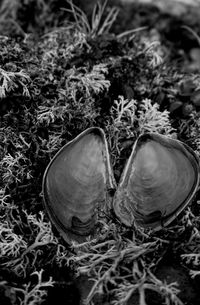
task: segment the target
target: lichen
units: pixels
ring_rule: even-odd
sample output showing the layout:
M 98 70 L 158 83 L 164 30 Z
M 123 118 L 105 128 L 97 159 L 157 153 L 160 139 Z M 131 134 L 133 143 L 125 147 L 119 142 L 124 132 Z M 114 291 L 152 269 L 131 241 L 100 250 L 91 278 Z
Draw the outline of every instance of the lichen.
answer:
M 155 234 L 138 228 L 128 229 L 120 223 L 118 219 L 111 214 L 100 220 L 100 230 L 98 238 L 79 245 L 73 243 L 71 249 L 61 238 L 49 222 L 42 203 L 42 178 L 49 161 L 61 147 L 88 127 L 97 126 L 104 129 L 107 139 L 115 177 L 117 181 L 137 137 L 145 132 L 155 132 L 180 139 L 188 144 L 200 155 L 200 123 L 198 99 L 199 81 L 198 72 L 188 76 L 177 64 L 168 61 L 164 44 L 161 35 L 156 32 L 156 40 L 148 28 L 133 29 L 116 34 L 111 28 L 120 26 L 116 23 L 121 10 L 97 3 L 91 19 L 69 0 L 63 10 L 58 9 L 57 0 L 45 1 L 34 0 L 18 2 L 9 0 L 4 0 L 0 8 L 0 24 L 1 28 L 0 45 L 0 205 L 0 294 L 9 295 L 11 304 L 39 304 L 46 300 L 48 288 L 54 285 L 55 270 L 66 270 L 78 275 L 88 275 L 95 283 L 87 298 L 86 304 L 93 304 L 96 295 L 102 294 L 109 304 L 118 305 L 125 304 L 134 297 L 139 305 L 149 304 L 149 292 L 155 293 L 160 303 L 179 305 L 183 303 L 181 296 L 181 286 L 161 280 L 156 276 L 156 272 L 166 253 L 171 252 L 172 258 L 185 266 L 193 279 L 198 278 L 200 270 L 199 245 L 200 228 L 198 194 L 191 207 L 187 209 L 176 219 L 172 225 Z M 28 11 L 32 13 L 30 20 L 25 19 Z M 32 274 L 37 275 L 37 282 L 32 281 Z M 60 278 L 57 285 L 63 282 Z M 72 280 L 68 278 L 70 287 Z

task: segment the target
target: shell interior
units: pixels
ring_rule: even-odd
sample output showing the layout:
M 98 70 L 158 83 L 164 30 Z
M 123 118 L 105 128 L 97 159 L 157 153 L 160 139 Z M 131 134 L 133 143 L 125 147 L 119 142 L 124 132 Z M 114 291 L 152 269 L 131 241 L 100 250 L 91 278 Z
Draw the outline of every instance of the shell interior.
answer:
M 181 142 L 156 134 L 146 134 L 139 137 L 133 148 L 132 153 L 126 165 L 123 173 L 116 193 L 114 198 L 113 207 L 115 212 L 122 222 L 128 226 L 132 225 L 133 221 L 137 224 L 157 230 L 163 226 L 169 224 L 183 209 L 190 201 L 197 189 L 199 182 L 199 166 L 197 158 L 191 149 Z
M 97 208 L 103 209 L 106 202 L 106 189 L 110 183 L 112 188 L 112 179 L 110 175 L 110 166 L 108 157 L 107 146 L 104 135 L 100 129 L 96 128 L 91 128 L 64 146 L 53 159 L 49 165 L 45 173 L 43 183 L 43 189 L 45 206 L 52 221 L 57 228 L 66 240 L 74 239 L 80 242 L 85 240 L 88 235 L 93 235 L 97 220 Z
M 126 164 L 112 202 L 114 212 L 122 223 L 130 227 L 134 224 L 158 230 L 167 225 L 176 218 L 179 213 L 189 204 L 194 196 L 199 184 L 199 162 L 193 150 L 185 144 L 162 135 L 149 133 L 140 136 L 135 143 L 130 156 Z M 68 244 L 73 240 L 80 242 L 85 241 L 87 237 L 96 235 L 99 211 L 110 211 L 109 189 L 116 189 L 116 185 L 111 167 L 106 139 L 103 129 L 92 127 L 83 132 L 73 140 L 65 145 L 53 158 L 44 173 L 43 184 L 44 205 L 51 220 Z

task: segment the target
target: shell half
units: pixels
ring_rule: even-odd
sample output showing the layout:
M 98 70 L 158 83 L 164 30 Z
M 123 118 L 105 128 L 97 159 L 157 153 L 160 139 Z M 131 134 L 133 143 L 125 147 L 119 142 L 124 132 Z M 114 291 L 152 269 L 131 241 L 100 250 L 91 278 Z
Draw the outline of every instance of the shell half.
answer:
M 199 184 L 199 162 L 193 150 L 185 144 L 177 140 L 172 139 L 162 135 L 150 133 L 139 136 L 133 147 L 132 152 L 123 171 L 113 202 L 113 208 L 116 214 L 122 222 L 129 227 L 133 225 L 133 221 L 137 225 L 150 228 L 156 231 L 167 225 L 174 220 L 181 211 L 190 203 L 196 192 Z
M 73 140 L 65 145 L 53 158 L 45 171 L 43 179 L 43 194 L 45 207 L 52 222 L 63 237 L 68 242 L 75 240 L 79 242 L 85 241 L 87 237 L 95 235 L 98 216 L 98 210 L 104 210 L 108 207 L 109 201 L 108 190 L 116 188 L 111 168 L 106 138 L 102 129 L 94 127 L 88 129 L 80 134 Z

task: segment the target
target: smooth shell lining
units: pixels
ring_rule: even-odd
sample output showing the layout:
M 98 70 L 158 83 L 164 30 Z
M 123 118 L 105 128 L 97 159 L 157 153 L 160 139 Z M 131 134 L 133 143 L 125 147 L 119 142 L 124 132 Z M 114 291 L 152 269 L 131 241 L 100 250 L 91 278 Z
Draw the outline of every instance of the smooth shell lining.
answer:
M 187 197 L 195 182 L 195 172 L 190 162 L 182 152 L 176 149 L 163 146 L 159 143 L 154 141 L 148 141 L 139 148 L 134 159 L 130 176 L 128 182 L 127 190 L 132 198 L 134 203 L 136 203 L 136 207 L 134 207 L 140 215 L 142 215 L 144 222 L 146 215 L 148 221 L 148 215 L 155 213 L 157 210 L 164 217 L 178 208 Z
M 116 214 L 125 225 L 132 226 L 134 222 L 145 227 L 150 227 L 155 230 L 159 230 L 162 226 L 170 223 L 183 209 L 190 202 L 194 195 L 199 183 L 199 163 L 193 151 L 186 145 L 178 141 L 156 134 L 143 134 L 136 142 L 122 174 L 119 185 L 115 194 L 113 202 L 113 207 Z
M 87 236 L 94 236 L 97 232 L 99 211 L 107 212 L 110 208 L 110 199 L 109 190 L 116 189 L 112 204 L 114 211 L 124 225 L 131 226 L 135 224 L 150 228 L 154 230 L 158 230 L 172 222 L 177 216 L 191 201 L 199 185 L 199 162 L 192 149 L 185 144 L 162 135 L 149 133 L 140 136 L 135 143 L 130 156 L 123 171 L 117 190 L 112 170 L 105 135 L 102 129 L 96 127 L 92 127 L 82 133 L 62 148 L 51 161 L 44 174 L 43 183 L 44 204 L 52 221 L 66 241 L 75 240 L 79 242 L 85 241 Z
M 71 222 L 73 216 L 80 220 L 81 227 L 83 227 L 85 222 L 86 228 L 91 221 L 91 227 L 94 223 L 93 219 L 95 207 L 105 199 L 106 176 L 104 144 L 101 138 L 97 135 L 91 133 L 86 135 L 65 148 L 59 154 L 51 165 L 48 172 L 46 183 L 50 206 L 54 213 L 62 224 L 63 223 L 65 227 L 70 229 L 72 224 Z M 80 230 L 84 231 L 83 228 Z M 78 224 L 79 222 L 74 222 Z

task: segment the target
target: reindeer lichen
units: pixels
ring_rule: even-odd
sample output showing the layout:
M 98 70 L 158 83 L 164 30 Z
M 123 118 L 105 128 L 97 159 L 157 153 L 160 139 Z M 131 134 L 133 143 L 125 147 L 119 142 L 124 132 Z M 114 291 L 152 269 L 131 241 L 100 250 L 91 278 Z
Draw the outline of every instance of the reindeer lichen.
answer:
M 167 60 L 168 51 L 160 32 L 143 27 L 129 29 L 116 34 L 113 30 L 124 25 L 117 21 L 121 10 L 117 7 L 109 7 L 109 2 L 97 3 L 90 17 L 71 1 L 43 0 L 19 1 L 3 0 L 0 8 L 0 178 L 0 294 L 9 295 L 11 304 L 32 305 L 40 304 L 46 299 L 49 286 L 54 290 L 55 278 L 59 278 L 56 284 L 61 290 L 64 281 L 56 270 L 67 270 L 78 276 L 87 276 L 94 284 L 85 300 L 85 304 L 94 304 L 96 296 L 101 295 L 102 300 L 112 305 L 124 305 L 130 302 L 142 305 L 148 305 L 152 294 L 156 298 L 155 304 L 181 305 L 187 303 L 182 298 L 182 287 L 173 281 L 165 281 L 158 276 L 157 272 L 165 257 L 169 252 L 175 262 L 184 266 L 193 281 L 198 278 L 200 271 L 199 243 L 200 229 L 198 194 L 192 206 L 184 211 L 171 226 L 156 234 L 137 228 L 129 229 L 124 226 L 111 214 L 100 220 L 100 229 L 98 237 L 81 244 L 66 245 L 47 219 L 42 202 L 42 178 L 49 161 L 61 147 L 88 127 L 97 126 L 104 129 L 107 139 L 115 176 L 117 181 L 138 135 L 148 132 L 156 132 L 185 141 L 200 155 L 199 79 L 198 73 L 188 75 Z M 70 288 L 73 279 L 70 274 L 67 284 Z M 62 3 L 63 8 L 57 7 Z

